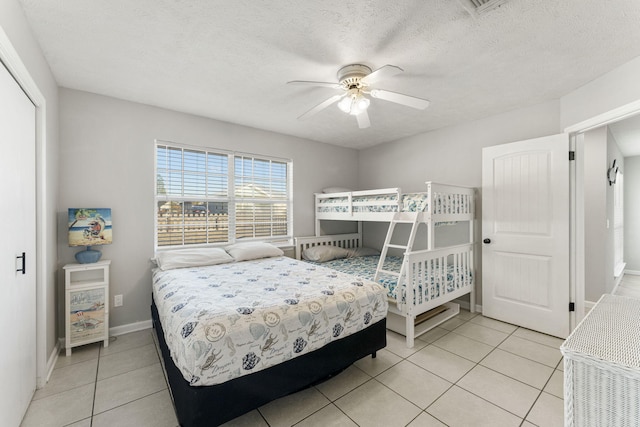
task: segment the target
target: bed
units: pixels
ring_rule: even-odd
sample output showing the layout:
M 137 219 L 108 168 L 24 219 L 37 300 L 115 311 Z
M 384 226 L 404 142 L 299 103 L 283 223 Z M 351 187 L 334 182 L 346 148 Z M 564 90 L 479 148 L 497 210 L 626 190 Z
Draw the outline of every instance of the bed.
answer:
M 208 426 L 221 424 L 273 400 L 304 388 L 338 373 L 360 358 L 371 355 L 386 345 L 386 317 L 388 305 L 384 288 L 373 282 L 278 255 L 264 258 L 248 259 L 237 257 L 219 264 L 153 270 L 153 291 L 152 316 L 179 422 L 183 426 Z
M 452 301 L 470 293 L 469 309 L 473 312 L 475 296 L 474 285 L 474 207 L 475 190 L 470 188 L 427 182 L 427 191 L 420 193 L 402 193 L 398 188 L 315 194 L 316 236 L 296 238 L 296 258 L 301 259 L 304 251 L 310 248 L 323 246 L 353 249 L 362 247 L 362 221 L 378 221 L 389 222 L 390 227 L 380 256 L 388 263 L 387 251 L 390 247 L 401 248 L 403 246 L 390 244 L 396 223 L 426 224 L 427 232 L 427 248 L 423 250 L 413 250 L 413 228 L 400 260 L 396 260 L 396 267 L 384 268 L 380 265 L 374 266 L 375 260 L 369 262 L 368 270 L 351 266 L 352 259 L 346 258 L 331 266 L 337 271 L 354 273 L 360 277 L 374 279 L 386 287 L 391 303 L 387 320 L 387 327 L 406 336 L 407 347 L 413 347 L 415 338 L 459 313 L 460 304 Z M 435 227 L 464 223 L 468 226 L 467 243 L 443 247 L 435 247 Z M 358 233 L 338 235 L 321 235 L 321 222 L 325 220 L 359 222 Z M 400 271 L 393 277 L 386 276 L 383 271 Z

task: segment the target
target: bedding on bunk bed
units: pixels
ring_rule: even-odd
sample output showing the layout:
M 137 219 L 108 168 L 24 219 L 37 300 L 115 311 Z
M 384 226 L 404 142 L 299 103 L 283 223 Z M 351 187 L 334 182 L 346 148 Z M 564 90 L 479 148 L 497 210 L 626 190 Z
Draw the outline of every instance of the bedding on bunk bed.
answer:
M 362 330 L 386 317 L 388 305 L 385 288 L 371 281 L 360 279 L 342 272 L 280 256 L 218 265 L 174 269 L 165 271 L 159 268 L 153 269 L 153 297 L 172 358 L 185 380 L 192 386 L 213 385 L 254 373 L 303 355 Z
M 379 260 L 379 255 L 367 255 L 365 256 L 351 256 L 320 262 L 305 259 L 306 262 L 325 267 L 335 271 L 349 274 L 367 280 L 374 280 L 375 274 Z M 415 303 L 417 298 L 419 302 L 428 296 L 432 299 L 439 297 L 444 290 L 448 293 L 456 290 L 454 279 L 456 273 L 462 278 L 466 277 L 469 282 L 472 280 L 472 271 L 450 264 L 447 267 L 447 277 L 446 288 L 441 289 L 442 283 L 434 278 L 439 276 L 440 271 L 437 267 L 431 274 L 429 292 L 423 292 L 422 283 L 418 283 L 418 290 L 417 295 L 413 295 Z M 385 287 L 388 297 L 395 300 L 397 299 L 397 277 L 384 273 L 380 273 L 378 282 Z M 383 269 L 389 271 L 400 271 L 404 257 L 392 256 L 387 256 L 384 265 Z M 406 302 L 406 291 L 401 294 L 401 302 Z M 321 248 L 329 248 L 329 246 L 324 246 Z
M 356 195 L 351 197 L 351 203 L 354 212 L 362 213 L 397 212 L 399 208 L 404 212 L 420 212 L 429 211 L 429 197 L 427 192 L 420 192 L 418 193 L 409 193 L 403 194 L 393 193 L 369 195 Z M 341 193 L 334 196 L 330 194 L 325 194 L 317 198 L 318 208 L 318 213 L 342 213 L 349 212 L 348 195 Z M 446 207 L 448 213 L 459 213 L 466 212 L 467 207 L 466 201 L 452 194 L 437 194 L 434 199 L 434 208 L 433 213 L 442 213 Z

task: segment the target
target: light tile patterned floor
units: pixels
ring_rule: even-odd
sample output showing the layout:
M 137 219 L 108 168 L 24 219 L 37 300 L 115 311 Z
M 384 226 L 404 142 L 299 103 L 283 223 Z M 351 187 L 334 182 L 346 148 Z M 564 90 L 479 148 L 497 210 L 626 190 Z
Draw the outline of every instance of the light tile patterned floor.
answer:
M 225 426 L 411 426 L 563 426 L 562 362 L 559 348 L 562 340 L 463 311 L 459 315 L 420 337 L 413 349 L 406 349 L 403 336 L 388 331 L 388 345 L 375 358 L 363 358 L 334 378 L 316 386 L 275 401 L 229 422 Z M 116 337 L 106 349 L 97 344 L 76 348 L 70 357 L 61 356 L 48 384 L 36 394 L 21 426 L 94 426 L 175 427 L 177 423 L 151 330 L 146 330 Z
M 625 274 L 615 292 L 616 295 L 631 297 L 636 298 L 640 298 L 640 275 L 633 275 Z

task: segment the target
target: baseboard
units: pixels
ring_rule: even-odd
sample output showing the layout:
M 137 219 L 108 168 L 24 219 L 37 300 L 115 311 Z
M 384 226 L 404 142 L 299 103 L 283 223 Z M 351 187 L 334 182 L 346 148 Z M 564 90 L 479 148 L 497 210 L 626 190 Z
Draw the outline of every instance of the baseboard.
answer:
M 636 270 L 631 270 L 625 269 L 623 273 L 623 274 L 636 275 L 640 275 L 640 271 Z
M 623 275 L 620 275 L 614 279 L 614 286 L 611 292 L 609 292 L 613 295 L 616 295 L 620 284 L 621 284 L 622 279 Z
M 57 362 L 60 352 L 60 351 L 64 344 L 64 341 L 59 339 L 51 353 L 47 361 L 46 368 L 46 375 L 44 379 L 38 378 L 37 388 L 39 389 L 45 386 L 49 380 L 51 376 Z
M 147 320 L 128 324 L 109 328 L 109 336 L 116 336 L 138 331 L 152 328 L 152 320 Z

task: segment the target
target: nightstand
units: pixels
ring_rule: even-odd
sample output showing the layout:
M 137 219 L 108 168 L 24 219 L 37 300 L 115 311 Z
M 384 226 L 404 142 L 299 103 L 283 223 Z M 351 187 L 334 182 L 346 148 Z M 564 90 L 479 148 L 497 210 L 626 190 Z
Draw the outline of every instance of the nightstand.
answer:
M 72 347 L 83 345 L 99 341 L 104 341 L 104 347 L 108 347 L 109 339 L 109 278 L 110 260 L 102 260 L 95 263 L 85 264 L 68 264 L 63 267 L 65 271 L 65 343 L 66 355 L 70 357 Z

